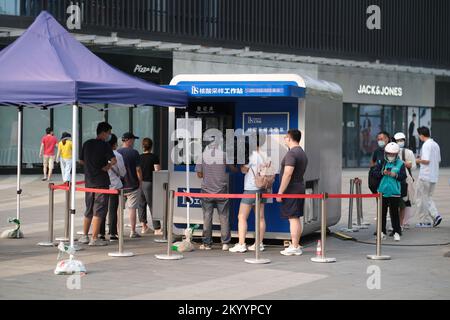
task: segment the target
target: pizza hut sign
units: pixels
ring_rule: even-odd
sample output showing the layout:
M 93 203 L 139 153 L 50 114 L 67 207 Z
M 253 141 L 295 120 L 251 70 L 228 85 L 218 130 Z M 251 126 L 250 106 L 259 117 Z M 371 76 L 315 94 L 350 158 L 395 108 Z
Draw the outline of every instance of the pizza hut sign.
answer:
M 138 64 L 136 64 L 133 72 L 135 73 L 139 73 L 146 74 L 144 73 L 159 74 L 162 70 L 164 68 L 160 67 L 154 66 L 147 67 L 149 66 L 145 66 Z

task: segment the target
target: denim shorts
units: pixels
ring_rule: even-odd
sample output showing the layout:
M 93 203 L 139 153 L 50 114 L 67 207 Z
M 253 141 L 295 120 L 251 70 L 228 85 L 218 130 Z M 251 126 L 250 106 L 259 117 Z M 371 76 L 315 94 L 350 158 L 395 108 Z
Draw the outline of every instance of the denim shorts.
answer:
M 256 201 L 255 202 L 255 198 L 242 198 L 241 201 L 241 203 L 250 205 L 254 205 Z M 263 190 L 244 190 L 243 194 L 255 194 L 257 193 L 262 194 L 263 192 Z M 267 201 L 267 199 L 263 198 L 261 199 L 261 203 L 266 203 Z

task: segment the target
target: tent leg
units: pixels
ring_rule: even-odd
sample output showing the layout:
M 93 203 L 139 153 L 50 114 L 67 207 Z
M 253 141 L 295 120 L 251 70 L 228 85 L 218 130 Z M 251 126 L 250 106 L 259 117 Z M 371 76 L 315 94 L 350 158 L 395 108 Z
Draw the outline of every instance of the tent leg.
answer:
M 22 118 L 23 114 L 23 106 L 18 106 L 18 115 L 17 136 L 18 140 L 17 147 L 17 174 L 16 197 L 16 218 L 11 218 L 13 217 L 8 218 L 8 223 L 15 223 L 15 229 L 5 230 L 0 236 L 0 238 L 18 239 L 24 237 L 23 233 L 20 229 L 21 225 L 20 218 L 20 198 L 22 190 L 20 189 L 21 183 L 21 174 L 22 152 L 22 126 L 23 122 Z
M 84 265 L 81 261 L 74 259 L 74 256 L 76 249 L 74 246 L 74 220 L 76 204 L 75 198 L 76 186 L 76 166 L 78 155 L 78 103 L 74 103 L 72 111 L 73 111 L 72 118 L 72 168 L 71 181 L 70 188 L 71 186 L 70 221 L 70 244 L 68 248 L 64 248 L 64 251 L 70 255 L 70 259 L 58 262 L 55 270 L 55 274 L 71 274 L 86 273 L 86 269 Z

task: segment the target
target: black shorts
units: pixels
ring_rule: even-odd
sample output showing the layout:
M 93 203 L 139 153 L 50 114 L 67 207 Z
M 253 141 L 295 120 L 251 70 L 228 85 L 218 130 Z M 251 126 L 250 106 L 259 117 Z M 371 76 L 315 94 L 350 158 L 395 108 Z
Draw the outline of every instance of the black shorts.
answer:
M 85 217 L 90 218 L 94 216 L 104 218 L 106 217 L 108 210 L 108 206 L 109 194 L 103 194 L 86 192 L 85 195 L 85 202 L 86 206 Z M 98 188 L 101 189 L 110 189 L 108 188 Z
M 285 219 L 301 217 L 304 215 L 304 205 L 305 199 L 289 198 L 283 198 L 282 201 L 280 209 L 280 216 Z

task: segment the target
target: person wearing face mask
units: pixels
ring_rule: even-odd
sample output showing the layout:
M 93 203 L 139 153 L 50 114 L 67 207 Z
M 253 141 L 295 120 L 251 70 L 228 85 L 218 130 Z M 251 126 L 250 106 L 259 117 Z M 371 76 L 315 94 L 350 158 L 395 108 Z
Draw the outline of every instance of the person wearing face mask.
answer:
M 377 134 L 377 141 L 378 147 L 374 152 L 371 159 L 370 166 L 372 167 L 378 162 L 383 160 L 385 156 L 384 155 L 384 149 L 386 145 L 390 142 L 390 135 L 386 131 L 382 131 Z
M 416 169 L 416 163 L 415 156 L 412 150 L 405 147 L 406 137 L 404 133 L 399 132 L 394 135 L 394 139 L 400 148 L 399 157 L 404 162 L 407 176 L 406 180 L 407 186 L 407 195 L 400 200 L 400 222 L 402 230 L 409 227 L 405 218 L 405 212 L 410 210 L 412 211 L 412 205 L 414 204 L 415 200 L 414 179 L 412 175 L 412 170 Z
M 111 147 L 106 141 L 111 140 L 111 132 L 112 128 L 110 124 L 106 122 L 100 122 L 97 126 L 97 137 L 86 141 L 83 145 L 80 155 L 80 163 L 84 166 L 85 184 L 86 188 L 105 189 L 109 189 L 110 183 L 108 172 L 117 162 L 116 158 Z M 108 194 L 99 193 L 85 192 L 85 198 L 86 208 L 83 229 L 83 235 L 79 238 L 79 243 L 88 244 L 91 246 L 104 246 L 108 244 L 99 237 L 101 225 L 107 214 L 109 198 Z M 92 237 L 89 241 L 88 233 L 91 226 L 92 222 Z
M 394 241 L 400 241 L 400 237 L 402 233 L 400 224 L 399 209 L 402 190 L 401 189 L 401 185 L 406 179 L 406 172 L 404 163 L 399 157 L 400 148 L 396 143 L 392 142 L 386 145 L 385 150 L 385 157 L 383 161 L 379 163 L 377 161 L 375 173 L 381 180 L 378 188 L 378 192 L 382 193 L 383 198 L 382 201 L 382 239 L 386 239 L 386 227 L 387 211 L 389 210 L 393 231 L 389 236 L 394 236 Z

